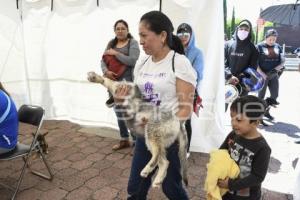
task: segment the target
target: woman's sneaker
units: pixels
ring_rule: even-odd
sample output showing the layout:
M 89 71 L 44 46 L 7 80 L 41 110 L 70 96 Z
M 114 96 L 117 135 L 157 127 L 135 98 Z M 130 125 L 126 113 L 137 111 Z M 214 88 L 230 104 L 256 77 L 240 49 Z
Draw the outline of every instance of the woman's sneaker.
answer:
M 106 106 L 109 108 L 113 107 L 115 104 L 113 96 L 111 96 L 106 102 Z

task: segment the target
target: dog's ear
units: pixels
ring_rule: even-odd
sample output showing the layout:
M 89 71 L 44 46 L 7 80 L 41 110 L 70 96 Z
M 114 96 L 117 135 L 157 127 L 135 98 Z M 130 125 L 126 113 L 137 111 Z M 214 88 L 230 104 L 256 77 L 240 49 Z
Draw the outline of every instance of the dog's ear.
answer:
M 49 132 L 48 131 L 43 134 L 42 134 L 45 138 L 46 134 L 47 136 Z

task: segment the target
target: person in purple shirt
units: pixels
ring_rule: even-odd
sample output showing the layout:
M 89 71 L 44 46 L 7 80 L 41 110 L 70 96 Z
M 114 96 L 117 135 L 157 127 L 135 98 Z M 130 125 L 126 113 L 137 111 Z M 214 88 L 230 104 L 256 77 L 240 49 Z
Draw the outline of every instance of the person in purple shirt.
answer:
M 18 137 L 18 113 L 15 104 L 12 99 L 4 88 L 1 82 L 0 83 L 0 154 L 3 154 L 8 152 L 14 149 L 17 143 Z

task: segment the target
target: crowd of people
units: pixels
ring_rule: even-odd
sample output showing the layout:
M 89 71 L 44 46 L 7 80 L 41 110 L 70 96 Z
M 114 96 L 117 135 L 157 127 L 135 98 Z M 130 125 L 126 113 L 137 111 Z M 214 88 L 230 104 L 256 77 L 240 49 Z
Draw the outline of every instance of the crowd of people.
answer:
M 228 136 L 220 148 L 227 149 L 233 160 L 239 165 L 241 172 L 239 178 L 219 180 L 217 185 L 221 188 L 226 188 L 230 190 L 223 198 L 228 199 L 259 199 L 261 195 L 261 184 L 267 172 L 271 150 L 264 138 L 257 128 L 267 108 L 263 100 L 267 85 L 272 91 L 271 99 L 277 103 L 278 87 L 274 86 L 273 79 L 266 70 L 280 70 L 283 62 L 280 46 L 273 47 L 277 37 L 276 33 L 266 33 L 266 40 L 256 47 L 251 41 L 252 26 L 248 20 L 243 20 L 237 27 L 233 39 L 227 42 L 225 46 L 225 76 L 226 82 L 239 87 L 240 97 L 234 101 L 230 107 L 233 131 Z M 193 109 L 185 105 L 195 106 L 198 96 L 199 84 L 203 77 L 204 64 L 202 51 L 195 44 L 195 34 L 190 24 L 184 23 L 179 25 L 175 35 L 173 35 L 174 28 L 170 19 L 162 13 L 157 11 L 153 11 L 143 15 L 140 21 L 139 28 L 140 44 L 147 56 L 143 58 L 134 57 L 137 62 L 130 77 L 138 86 L 145 100 L 157 106 L 162 110 L 171 110 L 175 108 L 177 117 L 184 121 L 190 145 L 192 130 L 190 118 Z M 152 174 L 146 178 L 139 176 L 142 170 L 152 157 L 146 146 L 144 138 L 137 137 L 133 140 L 134 150 L 131 170 L 128 185 L 128 199 L 146 199 L 151 183 Z M 167 157 L 170 163 L 166 177 L 162 185 L 162 190 L 169 199 L 188 199 L 188 195 L 183 186 L 178 155 L 178 146 L 175 141 L 167 150 Z M 113 46 L 109 43 L 104 55 L 111 51 L 118 55 L 133 57 L 132 51 L 121 52 L 120 48 L 125 47 L 130 39 L 127 23 L 123 23 L 123 35 L 116 28 L 118 23 L 124 20 L 119 20 L 114 27 L 116 35 L 115 41 L 125 40 L 119 46 Z M 249 68 L 253 71 L 258 71 L 266 84 L 261 85 L 258 97 L 247 94 L 251 91 L 242 79 L 246 77 L 246 73 Z M 129 147 L 128 132 L 122 130 L 118 119 L 121 138 L 120 142 L 115 150 Z M 102 58 L 102 69 L 105 76 L 113 80 L 121 80 L 122 76 L 110 71 Z M 115 100 L 120 101 L 118 97 L 127 95 L 128 88 L 120 86 L 116 93 Z M 115 56 L 117 60 L 126 65 L 130 64 Z M 260 46 L 267 47 L 259 52 Z M 107 103 L 114 101 L 111 97 Z M 128 69 L 134 68 L 130 65 Z M 134 52 L 139 52 L 136 48 Z M 242 106 L 244 110 L 238 107 Z
M 179 25 L 174 36 L 174 27 L 168 16 L 158 11 L 151 11 L 142 16 L 139 23 L 139 42 L 130 34 L 128 23 L 124 20 L 117 20 L 113 27 L 115 35 L 108 43 L 101 60 L 101 68 L 104 76 L 115 81 L 132 81 L 137 85 L 145 100 L 160 108 L 160 110 L 173 111 L 180 120 L 185 123 L 188 139 L 188 151 L 190 145 L 192 132 L 191 121 L 191 115 L 197 106 L 200 82 L 203 78 L 204 61 L 202 51 L 196 45 L 196 36 L 191 25 L 184 23 Z M 242 199 L 257 200 L 261 198 L 261 184 L 266 175 L 270 159 L 271 149 L 262 135 L 257 128 L 264 116 L 274 119 L 267 110 L 272 106 L 280 105 L 277 100 L 279 92 L 279 78 L 283 68 L 284 60 L 281 47 L 276 42 L 278 35 L 277 31 L 273 29 L 266 32 L 264 41 L 255 46 L 252 41 L 252 26 L 249 20 L 243 20 L 238 25 L 232 39 L 225 43 L 225 75 L 226 83 L 236 86 L 239 92 L 239 97 L 233 101 L 230 107 L 232 130 L 219 148 L 228 150 L 230 157 L 236 162 L 240 169 L 240 175 L 234 179 L 228 178 L 218 180 L 217 185 L 221 188 L 230 189 L 222 198 L 233 200 Z M 128 199 L 132 200 L 139 199 L 147 199 L 147 194 L 150 187 L 153 173 L 146 178 L 139 176 L 142 170 L 152 157 L 146 146 L 144 137 L 134 137 L 134 133 L 129 132 L 122 117 L 122 109 L 120 104 L 116 103 L 120 101 L 119 97 L 126 96 L 128 88 L 121 85 L 114 95 L 109 93 L 106 105 L 114 110 L 116 114 L 121 140 L 111 148 L 115 151 L 133 146 L 132 155 L 133 155 L 131 169 L 127 187 Z M 10 151 L 14 148 L 17 142 L 18 122 L 16 108 L 12 99 L 0 82 L 0 154 Z M 167 149 L 167 158 L 170 163 L 168 168 L 166 177 L 162 184 L 162 189 L 167 198 L 175 200 L 182 200 L 189 199 L 187 191 L 182 184 L 181 169 L 178 154 L 178 146 L 176 142 Z M 140 58 L 139 43 L 147 56 Z M 264 84 L 253 90 L 251 89 L 259 83 L 258 79 L 264 80 Z M 264 99 L 267 87 L 270 91 L 270 98 Z M 253 91 L 257 92 L 256 96 L 247 94 Z M 252 83 L 245 82 L 248 78 Z M 132 144 L 130 140 L 130 134 L 132 138 Z
M 279 78 L 283 71 L 285 59 L 284 58 L 281 46 L 276 42 L 278 35 L 277 31 L 274 29 L 269 29 L 265 34 L 265 39 L 255 46 L 252 41 L 252 26 L 250 21 L 246 20 L 242 20 L 236 29 L 233 38 L 225 43 L 225 77 L 226 83 L 236 86 L 239 92 L 239 96 L 244 96 L 253 90 L 260 99 L 264 100 L 267 107 L 264 116 L 272 121 L 274 118 L 269 111 L 271 107 L 275 107 L 279 105 L 277 99 L 279 95 Z M 270 97 L 265 98 L 267 88 L 269 88 L 270 93 Z M 259 73 L 253 73 L 254 75 L 249 74 L 249 70 Z M 248 77 L 252 81 L 245 82 Z

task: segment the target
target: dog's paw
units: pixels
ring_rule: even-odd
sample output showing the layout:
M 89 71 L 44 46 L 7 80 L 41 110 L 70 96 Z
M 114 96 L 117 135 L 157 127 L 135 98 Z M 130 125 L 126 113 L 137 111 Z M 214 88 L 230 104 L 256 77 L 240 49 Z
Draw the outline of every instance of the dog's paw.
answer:
M 161 180 L 157 180 L 155 179 L 152 184 L 152 187 L 156 188 L 160 188 L 162 184 L 162 181 Z
M 87 76 L 88 74 L 87 80 L 88 78 L 88 81 L 92 82 L 96 82 L 96 76 L 97 76 L 95 72 L 88 72 Z
M 141 172 L 140 175 L 145 178 L 149 175 L 150 172 L 148 168 L 147 169 L 147 165 Z

